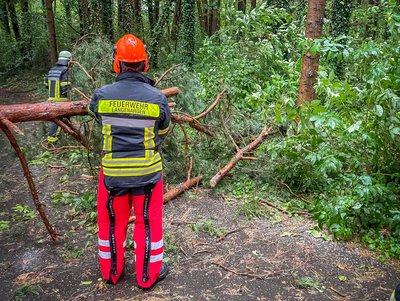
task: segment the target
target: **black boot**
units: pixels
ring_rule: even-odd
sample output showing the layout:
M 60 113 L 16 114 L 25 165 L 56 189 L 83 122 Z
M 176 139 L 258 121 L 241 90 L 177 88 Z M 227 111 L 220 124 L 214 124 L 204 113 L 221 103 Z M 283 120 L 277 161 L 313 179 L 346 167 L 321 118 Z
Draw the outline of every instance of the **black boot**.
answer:
M 169 272 L 169 267 L 166 262 L 165 264 L 163 261 L 161 268 L 160 274 L 157 279 L 155 283 L 159 282 L 166 278 L 166 277 Z
M 148 290 L 152 288 L 155 284 L 161 281 L 166 278 L 166 277 L 169 272 L 169 267 L 166 262 L 165 264 L 163 261 L 161 268 L 160 273 L 157 279 L 153 284 L 152 286 L 148 288 L 144 288 L 140 286 L 138 287 L 144 290 Z

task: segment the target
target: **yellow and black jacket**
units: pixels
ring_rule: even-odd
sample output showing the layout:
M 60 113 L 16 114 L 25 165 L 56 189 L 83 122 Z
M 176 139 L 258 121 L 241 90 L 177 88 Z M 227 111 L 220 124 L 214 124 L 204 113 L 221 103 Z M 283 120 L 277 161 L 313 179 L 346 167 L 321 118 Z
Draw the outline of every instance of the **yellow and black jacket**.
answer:
M 96 89 L 89 105 L 89 111 L 95 115 L 102 127 L 102 167 L 105 178 L 105 184 L 108 189 L 129 188 L 143 187 L 148 185 L 157 183 L 161 178 L 162 170 L 162 164 L 160 155 L 158 151 L 163 136 L 167 135 L 171 116 L 166 97 L 157 89 L 153 87 L 153 81 L 140 73 L 128 71 L 120 74 L 116 79 L 115 83 Z
M 48 93 L 49 99 L 55 102 L 60 102 L 68 100 L 68 91 L 70 87 L 70 83 L 68 80 L 68 64 L 69 60 L 65 59 L 59 59 L 56 65 L 49 70 L 47 77 Z

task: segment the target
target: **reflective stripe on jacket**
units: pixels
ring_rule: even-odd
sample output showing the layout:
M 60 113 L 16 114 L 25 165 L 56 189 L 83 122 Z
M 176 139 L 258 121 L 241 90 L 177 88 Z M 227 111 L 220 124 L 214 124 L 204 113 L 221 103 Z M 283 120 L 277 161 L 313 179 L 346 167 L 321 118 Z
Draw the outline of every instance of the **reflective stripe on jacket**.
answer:
M 152 86 L 154 82 L 140 73 L 128 71 L 121 73 L 113 84 L 104 86 L 96 90 L 89 105 L 89 110 L 95 114 L 102 127 L 102 166 L 107 188 L 128 188 L 143 187 L 150 183 L 155 184 L 161 179 L 162 163 L 158 149 L 161 143 L 161 138 L 167 133 L 170 121 L 170 112 L 166 98 L 160 91 Z
M 47 78 L 48 82 L 48 94 L 49 98 L 54 102 L 68 101 L 68 91 L 70 86 L 70 82 L 68 80 L 68 65 L 65 65 L 65 61 L 59 61 L 56 66 L 53 67 L 49 70 Z

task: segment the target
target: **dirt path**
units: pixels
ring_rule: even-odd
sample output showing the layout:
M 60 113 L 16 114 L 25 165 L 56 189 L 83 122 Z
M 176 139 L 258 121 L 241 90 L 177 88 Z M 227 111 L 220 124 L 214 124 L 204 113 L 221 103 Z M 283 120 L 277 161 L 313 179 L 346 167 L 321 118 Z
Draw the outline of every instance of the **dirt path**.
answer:
M 97 255 L 97 239 L 93 225 L 85 221 L 89 216 L 78 214 L 71 216 L 71 205 L 56 205 L 50 196 L 56 190 L 68 190 L 82 194 L 95 185 L 95 181 L 77 174 L 66 179 L 66 170 L 50 168 L 45 165 L 35 165 L 31 167 L 41 199 L 52 222 L 63 235 L 59 241 L 51 242 L 40 220 L 17 212 L 16 208 L 26 205 L 33 209 L 33 204 L 21 168 L 4 134 L 0 133 L 0 224 L 1 230 L 0 235 L 0 292 L 1 300 L 80 300 L 295 300 L 388 300 L 391 291 L 400 279 L 399 262 L 379 263 L 371 253 L 355 244 L 334 242 L 314 237 L 312 230 L 315 226 L 310 220 L 299 217 L 290 217 L 271 210 L 268 218 L 247 220 L 237 214 L 236 208 L 240 205 L 240 200 L 224 200 L 213 195 L 212 191 L 201 189 L 195 192 L 190 192 L 166 205 L 164 211 L 166 256 L 171 266 L 171 274 L 151 291 L 144 292 L 134 285 L 134 276 L 132 242 L 128 243 L 125 274 L 117 286 L 105 285 L 99 278 Z M 20 126 L 27 134 L 21 144 L 35 146 L 43 137 L 43 130 L 36 124 L 28 123 Z M 233 232 L 222 239 L 217 237 L 227 230 Z M 9 92 L 7 99 L 14 96 Z M 0 102 L 4 99 L 0 93 Z

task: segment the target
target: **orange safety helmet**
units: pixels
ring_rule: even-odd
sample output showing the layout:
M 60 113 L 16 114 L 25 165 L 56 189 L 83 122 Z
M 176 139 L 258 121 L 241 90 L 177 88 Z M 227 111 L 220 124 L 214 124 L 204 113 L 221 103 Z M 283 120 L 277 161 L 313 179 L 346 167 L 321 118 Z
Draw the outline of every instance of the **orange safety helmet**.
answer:
M 145 46 L 141 40 L 132 34 L 127 34 L 118 40 L 118 41 L 114 49 L 113 59 L 113 69 L 118 75 L 121 71 L 121 67 L 120 62 L 140 62 L 145 61 L 145 67 L 144 72 L 147 72 L 149 68 L 149 65 Z

